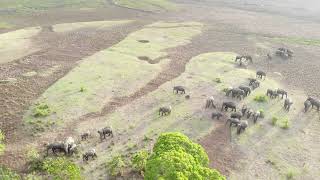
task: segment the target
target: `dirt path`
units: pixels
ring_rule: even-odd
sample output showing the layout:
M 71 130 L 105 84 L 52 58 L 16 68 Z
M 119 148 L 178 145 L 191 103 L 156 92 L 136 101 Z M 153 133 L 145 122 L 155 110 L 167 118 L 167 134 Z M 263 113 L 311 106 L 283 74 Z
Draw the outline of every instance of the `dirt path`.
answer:
M 62 77 L 74 67 L 78 61 L 85 57 L 89 56 L 100 50 L 105 49 L 115 44 L 124 38 L 131 32 L 140 28 L 144 23 L 133 23 L 135 24 L 124 25 L 101 31 L 92 32 L 92 30 L 85 30 L 77 32 L 65 33 L 54 33 L 48 28 L 44 28 L 40 35 L 34 39 L 35 43 L 40 44 L 44 50 L 22 58 L 8 64 L 0 65 L 0 79 L 15 78 L 14 82 L 0 84 L 0 100 L 1 104 L 0 115 L 0 126 L 6 136 L 7 149 L 4 155 L 0 157 L 0 161 L 4 164 L 17 169 L 21 165 L 20 161 L 22 157 L 16 153 L 20 149 L 17 147 L 22 142 L 26 142 L 34 138 L 24 136 L 21 129 L 23 126 L 22 118 L 24 113 L 33 101 L 37 99 L 48 87 Z M 28 72 L 37 72 L 38 74 L 32 77 L 22 76 Z

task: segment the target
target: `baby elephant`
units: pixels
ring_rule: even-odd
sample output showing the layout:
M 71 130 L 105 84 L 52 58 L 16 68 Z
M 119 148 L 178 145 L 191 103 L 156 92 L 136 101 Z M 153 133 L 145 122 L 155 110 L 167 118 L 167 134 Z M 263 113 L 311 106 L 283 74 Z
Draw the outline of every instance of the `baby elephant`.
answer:
M 210 97 L 206 100 L 206 104 L 205 108 L 212 108 L 210 107 L 215 108 L 217 107 L 214 105 L 214 99 L 212 95 L 211 97 Z
M 47 150 L 47 156 L 49 152 L 50 149 L 56 156 L 56 154 L 57 150 L 59 152 L 64 152 L 65 156 L 67 154 L 66 147 L 65 149 L 65 144 L 61 142 L 57 142 L 59 143 L 54 143 L 48 144 L 46 148 Z
M 176 92 L 178 94 L 180 92 L 183 94 L 185 94 L 185 88 L 182 86 L 174 86 L 173 91 L 174 92 Z
M 106 127 L 102 129 L 98 131 L 98 132 L 100 136 L 101 141 L 102 139 L 106 139 L 106 136 L 110 136 L 113 137 L 113 132 L 111 128 L 112 127 Z
M 229 126 L 230 127 L 234 126 L 232 125 L 238 126 L 238 125 L 240 122 L 240 120 L 235 118 L 229 118 L 226 122 L 226 124 L 230 123 Z
M 171 114 L 172 107 L 170 106 L 168 107 L 160 107 L 159 110 L 159 115 L 164 116 L 162 115 L 167 115 Z
M 223 114 L 220 112 L 213 112 L 211 118 L 213 119 L 217 118 L 219 120 L 221 116 L 222 118 Z
M 286 98 L 284 102 L 284 109 L 288 111 L 289 111 L 291 106 L 293 103 L 291 99 L 287 98 Z
M 88 131 L 82 134 L 81 135 L 81 140 L 87 140 L 89 138 L 90 134 L 90 132 Z
M 83 159 L 83 161 L 88 161 L 90 157 L 93 159 L 97 158 L 97 155 L 95 149 L 90 149 L 90 150 L 86 152 L 82 155 Z
M 245 121 L 240 121 L 238 125 L 237 126 L 237 134 L 239 134 L 243 131 L 248 127 L 248 121 L 244 120 Z

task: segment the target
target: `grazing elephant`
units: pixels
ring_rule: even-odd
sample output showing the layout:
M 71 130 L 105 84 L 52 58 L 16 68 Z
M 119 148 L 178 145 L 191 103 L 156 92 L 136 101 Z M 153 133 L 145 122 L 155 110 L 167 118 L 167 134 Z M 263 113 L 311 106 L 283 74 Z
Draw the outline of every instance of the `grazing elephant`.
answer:
M 304 103 L 304 111 L 307 112 L 311 106 L 312 105 L 310 101 L 308 100 L 307 99 Z
M 278 95 L 281 95 L 282 100 L 284 96 L 285 95 L 287 99 L 287 92 L 285 90 L 281 89 L 277 89 L 277 91 L 276 91 Z
M 113 132 L 111 127 L 106 127 L 100 130 L 98 130 L 98 133 L 100 136 L 101 141 L 102 139 L 106 139 L 106 136 L 110 136 L 113 137 Z
M 240 121 L 237 126 L 237 134 L 239 134 L 243 131 L 248 127 L 248 121 L 244 120 L 245 121 Z
M 257 82 L 257 79 L 253 78 L 248 78 L 249 82 L 249 86 L 250 86 L 255 82 Z
M 170 106 L 168 107 L 160 107 L 159 110 L 159 115 L 164 116 L 162 115 L 167 115 L 171 114 L 172 107 Z
M 82 155 L 83 161 L 88 161 L 90 157 L 93 159 L 97 158 L 97 155 L 95 149 L 90 149 L 90 150 L 86 152 Z
M 223 102 L 221 110 L 221 112 L 224 108 L 226 112 L 227 110 L 228 112 L 228 108 L 233 109 L 231 110 L 236 112 L 236 104 L 233 102 Z
M 213 112 L 211 116 L 212 120 L 213 119 L 217 118 L 219 120 L 221 116 L 222 118 L 223 114 L 220 112 Z
M 291 99 L 287 98 L 286 98 L 284 102 L 284 109 L 288 111 L 289 111 L 291 106 L 293 103 Z
M 89 138 L 90 134 L 90 132 L 88 131 L 82 134 L 81 135 L 81 140 L 87 140 Z
M 238 112 L 233 112 L 235 113 L 231 113 L 230 118 L 233 118 L 241 120 L 242 116 L 242 113 Z
M 232 88 L 230 89 L 229 87 L 226 93 L 227 97 L 228 96 L 231 94 L 233 98 L 235 97 L 241 99 L 245 96 L 245 92 L 242 90 L 238 88 Z
M 174 86 L 173 91 L 174 93 L 175 91 L 177 95 L 180 91 L 182 94 L 185 94 L 185 88 L 182 86 Z
M 260 111 L 256 111 L 253 115 L 253 119 L 254 123 L 256 123 L 258 119 L 261 115 Z
M 267 91 L 266 95 L 270 97 L 271 98 L 276 98 L 278 95 L 277 90 L 275 90 L 267 89 Z
M 74 151 L 75 151 L 77 146 L 74 139 L 71 137 L 67 137 L 64 143 L 65 147 L 65 152 L 66 150 L 67 154 L 72 155 Z
M 320 100 L 317 99 L 312 97 L 308 97 L 307 101 L 308 100 L 309 100 L 313 109 L 314 106 L 316 106 L 318 111 L 320 110 Z
M 61 142 L 56 142 L 58 143 L 52 143 L 48 145 L 47 144 L 46 150 L 47 148 L 47 156 L 49 152 L 50 149 L 56 156 L 56 153 L 57 151 L 62 152 L 64 152 L 65 156 L 67 153 L 67 151 L 65 147 L 65 144 Z
M 205 108 L 212 108 L 210 107 L 215 108 L 216 108 L 215 104 L 214 103 L 214 99 L 212 95 L 211 97 L 210 97 L 206 100 L 206 104 Z
M 259 87 L 260 87 L 260 82 L 258 81 L 253 82 L 250 86 L 251 86 L 253 90 Z
M 230 127 L 234 126 L 232 125 L 238 126 L 238 125 L 240 122 L 240 120 L 235 118 L 229 118 L 226 122 L 226 124 L 230 123 L 229 126 Z
M 256 73 L 256 77 L 262 79 L 264 76 L 264 80 L 266 77 L 266 73 L 263 71 L 257 71 Z
M 243 90 L 245 92 L 245 96 L 248 96 L 251 92 L 251 88 L 248 86 L 241 85 L 240 87 L 239 85 L 239 89 Z

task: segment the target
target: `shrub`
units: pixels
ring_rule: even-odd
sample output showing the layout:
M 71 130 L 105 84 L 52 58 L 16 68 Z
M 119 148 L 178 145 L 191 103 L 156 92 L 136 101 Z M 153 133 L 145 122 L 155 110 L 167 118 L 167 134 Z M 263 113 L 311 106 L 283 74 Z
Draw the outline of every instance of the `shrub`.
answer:
M 32 148 L 27 152 L 28 169 L 32 172 L 35 171 L 43 171 L 43 159 L 40 158 L 40 155 L 36 149 Z
M 17 173 L 5 167 L 0 166 L 0 179 L 3 180 L 20 180 L 21 178 Z
M 215 81 L 217 83 L 222 83 L 222 82 L 221 78 L 215 78 L 214 82 Z
M 286 173 L 286 179 L 291 180 L 289 179 L 293 179 L 296 174 L 294 171 L 295 170 L 289 169 Z
M 284 119 L 282 122 L 281 127 L 283 129 L 288 129 L 290 125 L 289 122 L 289 120 L 288 119 Z
M 51 112 L 51 111 L 48 105 L 46 104 L 37 104 L 34 110 L 34 117 L 43 117 L 48 116 Z
M 84 87 L 80 87 L 80 92 L 84 92 L 86 89 Z
M 5 148 L 5 144 L 4 143 L 5 137 L 0 128 L 0 155 L 4 152 Z
M 135 170 L 140 172 L 145 171 L 145 167 L 146 167 L 147 160 L 150 154 L 147 150 L 142 150 L 134 154 L 131 160 L 132 162 L 132 166 Z
M 110 175 L 115 176 L 122 175 L 123 173 L 123 171 L 126 166 L 126 165 L 121 155 L 117 155 L 115 156 L 106 164 L 108 172 Z
M 217 170 L 207 168 L 209 163 L 208 157 L 203 148 L 198 144 L 192 142 L 189 138 L 184 135 L 180 133 L 162 133 L 159 137 L 153 149 L 153 153 L 148 160 L 146 165 L 145 180 L 162 179 L 204 179 L 219 180 L 225 179 L 224 175 L 223 177 Z
M 42 167 L 45 172 L 54 179 L 57 180 L 62 180 L 66 179 L 71 180 L 78 180 L 82 179 L 80 172 L 80 168 L 74 163 L 67 159 L 62 157 L 57 157 L 59 158 L 49 158 L 45 160 Z
M 276 116 L 272 117 L 272 125 L 274 125 L 275 126 L 278 120 L 278 117 L 274 117 Z
M 258 95 L 254 97 L 254 101 L 261 102 L 266 102 L 268 99 L 269 98 L 265 95 Z

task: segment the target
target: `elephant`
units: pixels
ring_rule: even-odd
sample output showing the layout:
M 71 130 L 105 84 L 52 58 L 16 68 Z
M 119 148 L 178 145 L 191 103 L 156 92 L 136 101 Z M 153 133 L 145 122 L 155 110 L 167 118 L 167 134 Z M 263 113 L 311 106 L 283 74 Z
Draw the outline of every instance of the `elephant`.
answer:
M 88 161 L 91 156 L 92 159 L 97 158 L 97 155 L 95 149 L 90 149 L 90 150 L 86 152 L 82 155 L 83 161 Z
M 215 104 L 214 103 L 214 99 L 212 95 L 211 97 L 210 97 L 206 100 L 206 104 L 205 108 L 211 108 L 209 107 L 216 108 Z
M 253 82 L 250 86 L 251 86 L 253 90 L 259 87 L 260 87 L 260 82 L 258 81 Z
M 260 111 L 256 111 L 253 115 L 253 119 L 254 123 L 256 123 L 258 119 L 261 115 Z
M 241 111 L 242 115 L 245 115 L 248 109 L 246 105 L 243 105 Z
M 175 91 L 177 95 L 180 91 L 182 94 L 185 94 L 185 88 L 182 86 L 174 86 L 173 91 L 174 93 Z
M 269 98 L 274 98 L 278 97 L 278 95 L 277 90 L 275 90 L 267 89 L 267 91 L 266 95 L 269 96 L 271 97 Z
M 211 116 L 212 119 L 217 118 L 219 120 L 221 116 L 222 118 L 223 114 L 220 112 L 213 112 Z
M 159 110 L 159 115 L 164 116 L 162 115 L 167 115 L 171 114 L 172 107 L 170 106 L 168 107 L 160 107 Z
M 285 95 L 287 99 L 287 92 L 285 90 L 281 89 L 277 89 L 277 91 L 276 91 L 278 95 L 281 95 L 281 99 L 283 99 L 284 95 Z
M 247 118 L 248 118 L 252 117 L 250 116 L 253 115 L 254 111 L 251 109 L 250 108 L 247 112 Z
M 65 144 L 61 142 L 56 142 L 58 143 L 52 143 L 48 145 L 47 144 L 46 150 L 47 148 L 47 156 L 49 152 L 49 150 L 53 150 L 52 151 L 56 156 L 56 153 L 57 151 L 62 152 L 64 152 L 65 155 L 68 153 L 65 147 Z
M 243 131 L 248 127 L 248 121 L 244 120 L 242 121 L 240 121 L 237 126 L 237 134 L 239 134 Z
M 264 80 L 266 77 L 266 73 L 263 71 L 260 70 L 256 72 L 256 77 L 262 79 L 264 76 Z
M 235 113 L 231 113 L 230 118 L 233 118 L 241 120 L 242 116 L 243 116 L 241 112 L 233 112 Z
M 316 106 L 318 111 L 320 110 L 320 100 L 317 99 L 312 97 L 308 97 L 307 101 L 308 100 L 309 100 L 313 109 L 314 106 Z
M 304 103 L 304 111 L 307 112 L 312 105 L 310 101 L 308 100 L 307 99 Z
M 251 92 L 251 88 L 248 86 L 240 85 L 239 88 L 240 89 L 244 91 L 245 92 L 245 96 L 248 96 Z
M 106 139 L 106 136 L 110 136 L 113 137 L 113 132 L 111 127 L 106 127 L 100 130 L 98 130 L 98 133 L 100 136 L 101 141 L 102 139 Z
M 284 109 L 288 111 L 289 111 L 291 106 L 293 103 L 291 99 L 287 98 L 286 98 L 284 102 Z
M 229 107 L 231 109 L 233 109 L 231 110 L 236 112 L 236 104 L 233 102 L 223 102 L 221 110 L 221 112 L 224 108 L 227 112 Z
M 238 126 L 238 125 L 240 122 L 240 120 L 235 118 L 229 118 L 226 122 L 226 124 L 230 123 L 229 126 L 230 127 L 234 126 L 232 125 Z

